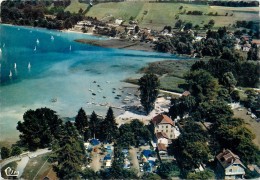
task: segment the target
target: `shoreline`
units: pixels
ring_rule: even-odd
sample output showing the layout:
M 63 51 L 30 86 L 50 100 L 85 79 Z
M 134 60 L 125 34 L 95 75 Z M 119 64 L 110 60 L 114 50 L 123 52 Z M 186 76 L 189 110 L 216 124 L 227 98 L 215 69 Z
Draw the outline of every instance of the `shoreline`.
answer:
M 138 41 L 131 41 L 124 39 L 117 39 L 99 40 L 81 39 L 77 39 L 73 41 L 84 44 L 88 44 L 101 47 L 108 48 L 124 49 L 133 50 L 143 51 L 152 52 L 156 52 L 158 51 L 154 50 L 154 44 L 151 44 Z

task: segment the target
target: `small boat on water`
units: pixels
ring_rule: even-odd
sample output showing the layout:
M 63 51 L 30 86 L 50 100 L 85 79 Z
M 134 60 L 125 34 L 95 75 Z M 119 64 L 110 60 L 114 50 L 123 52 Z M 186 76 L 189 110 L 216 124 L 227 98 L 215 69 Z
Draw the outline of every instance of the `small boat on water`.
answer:
M 57 102 L 57 98 L 53 98 L 52 97 L 51 102 L 55 103 L 53 102 Z
M 36 42 L 38 45 L 40 43 L 39 39 L 37 39 Z
M 9 77 L 12 77 L 12 71 L 10 69 Z
M 95 96 L 97 94 L 93 93 L 91 94 Z
M 72 47 L 71 44 L 69 49 L 71 52 L 72 48 Z
M 51 36 L 51 40 L 54 40 L 54 38 L 55 37 Z
M 31 67 L 30 61 L 28 64 L 28 69 L 32 68 Z
M 103 96 L 103 98 L 106 98 L 106 96 Z
M 38 50 L 37 49 L 37 47 L 35 45 L 34 51 Z
M 16 63 L 14 63 L 14 69 L 18 68 L 17 67 Z

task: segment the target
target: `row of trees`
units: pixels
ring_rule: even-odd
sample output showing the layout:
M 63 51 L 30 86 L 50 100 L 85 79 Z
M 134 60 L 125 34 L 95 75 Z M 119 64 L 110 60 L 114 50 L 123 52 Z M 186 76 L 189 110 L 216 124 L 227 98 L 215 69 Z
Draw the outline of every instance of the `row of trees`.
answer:
M 234 46 L 236 42 L 236 38 L 240 39 L 241 33 L 235 32 L 235 36 L 229 35 L 226 27 L 222 27 L 216 31 L 208 30 L 207 33 L 206 38 L 204 38 L 200 41 L 195 41 L 194 36 L 196 33 L 185 32 L 181 32 L 175 33 L 175 37 L 160 37 L 158 41 L 155 46 L 155 50 L 162 52 L 168 52 L 182 54 L 195 55 L 196 57 L 211 56 L 217 57 L 221 55 L 224 51 L 228 50 L 232 52 L 234 51 Z M 251 49 L 248 53 L 248 60 L 255 60 L 259 59 L 258 54 L 257 55 L 258 50 L 256 45 L 252 45 Z M 184 27 L 184 30 L 192 29 L 192 23 L 185 23 L 180 20 L 176 21 L 176 27 L 181 28 L 179 27 Z M 209 22 L 207 26 L 210 27 L 214 26 L 214 20 Z M 245 43 L 247 42 L 242 42 Z
M 210 5 L 215 6 L 223 6 L 238 7 L 257 7 L 259 6 L 259 2 L 257 1 L 214 1 L 210 2 Z
M 1 7 L 1 19 L 3 23 L 8 23 L 20 25 L 25 25 L 38 27 L 42 27 L 50 29 L 62 29 L 66 28 L 66 29 L 70 28 L 74 25 L 79 21 L 83 20 L 83 13 L 71 13 L 67 11 L 64 11 L 65 7 L 68 3 L 61 1 L 57 1 L 62 3 L 59 7 L 58 4 L 51 8 L 48 7 L 52 4 L 45 4 L 41 1 L 32 3 L 28 3 L 28 1 L 23 2 L 17 1 L 3 1 Z

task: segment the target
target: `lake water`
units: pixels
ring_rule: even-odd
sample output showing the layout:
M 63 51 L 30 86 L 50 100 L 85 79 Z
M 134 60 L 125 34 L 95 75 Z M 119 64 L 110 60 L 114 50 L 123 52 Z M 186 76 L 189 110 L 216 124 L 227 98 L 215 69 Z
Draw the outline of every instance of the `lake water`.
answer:
M 0 73 L 0 141 L 12 141 L 17 139 L 19 134 L 16 128 L 17 122 L 22 119 L 23 114 L 29 109 L 34 109 L 42 107 L 47 107 L 53 109 L 62 117 L 74 117 L 80 107 L 84 108 L 88 115 L 94 110 L 100 114 L 105 114 L 108 108 L 89 104 L 86 102 L 105 103 L 109 103 L 114 106 L 120 106 L 121 102 L 114 98 L 116 94 L 112 94 L 112 88 L 122 88 L 125 84 L 121 81 L 128 77 L 134 76 L 137 70 L 149 62 L 170 59 L 178 59 L 174 56 L 169 54 L 104 48 L 74 42 L 75 39 L 85 38 L 92 39 L 107 39 L 78 33 L 67 33 L 42 29 L 23 27 L 0 25 L 0 62 L 1 66 Z M 52 98 L 57 98 L 57 102 L 51 102 Z M 93 97 L 91 90 L 97 94 Z

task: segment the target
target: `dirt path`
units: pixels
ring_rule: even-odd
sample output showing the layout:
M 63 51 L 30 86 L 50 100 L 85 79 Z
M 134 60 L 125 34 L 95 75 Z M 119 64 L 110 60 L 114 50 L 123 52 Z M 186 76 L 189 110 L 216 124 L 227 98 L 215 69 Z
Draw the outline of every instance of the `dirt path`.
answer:
M 137 170 L 138 174 L 138 177 L 140 175 L 139 164 L 137 157 L 136 148 L 131 148 L 129 152 L 131 159 L 132 165 L 133 163 L 133 168 Z
M 90 165 L 92 169 L 96 172 L 100 170 L 101 169 L 101 165 L 102 165 L 100 161 L 100 157 L 101 158 L 99 154 L 97 153 L 93 153 L 92 158 L 93 159 Z

